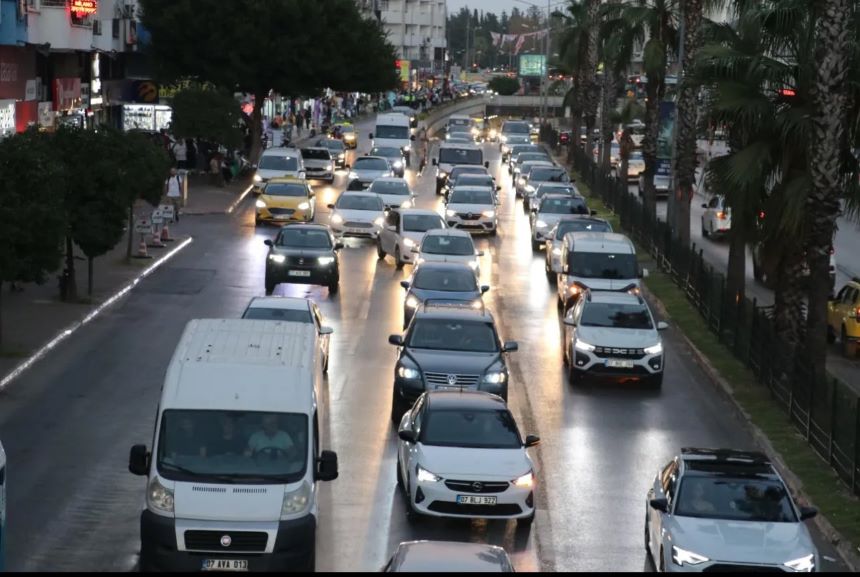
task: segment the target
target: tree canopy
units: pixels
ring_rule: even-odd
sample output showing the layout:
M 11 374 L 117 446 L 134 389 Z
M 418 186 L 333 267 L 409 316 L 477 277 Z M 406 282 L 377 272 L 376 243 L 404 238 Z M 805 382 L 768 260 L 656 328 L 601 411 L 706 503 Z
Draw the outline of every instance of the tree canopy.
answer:
M 221 144 L 229 148 L 237 148 L 242 142 L 242 133 L 240 126 L 242 115 L 238 101 L 229 92 L 198 86 L 192 86 L 182 90 L 176 94 L 172 102 L 173 112 L 171 127 L 174 136 L 178 138 L 200 138 Z

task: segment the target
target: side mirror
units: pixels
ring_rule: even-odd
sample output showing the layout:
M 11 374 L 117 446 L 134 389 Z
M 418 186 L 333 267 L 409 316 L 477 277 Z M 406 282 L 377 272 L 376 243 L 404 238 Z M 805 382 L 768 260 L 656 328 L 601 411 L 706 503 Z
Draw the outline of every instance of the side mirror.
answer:
M 398 432 L 398 437 L 402 440 L 411 443 L 416 443 L 417 440 L 415 432 L 409 429 L 403 429 Z
M 482 285 L 480 288 L 481 293 L 484 294 L 490 291 L 490 286 L 488 285 Z
M 503 348 L 503 352 L 514 352 L 518 351 L 518 343 L 514 341 L 507 341 L 509 342 L 505 342 Z
M 496 191 L 500 191 L 502 190 L 502 186 L 500 185 L 498 185 L 495 187 Z
M 668 500 L 664 498 L 657 498 L 649 500 L 649 506 L 654 509 L 661 512 L 668 513 Z
M 306 178 L 306 174 L 305 171 L 299 171 L 298 176 L 299 179 L 304 179 Z
M 327 207 L 328 208 L 333 210 L 335 207 L 335 205 L 333 204 L 328 204 Z
M 369 133 L 368 138 L 369 136 L 369 139 L 373 140 L 374 136 L 373 133 Z
M 525 440 L 524 447 L 528 448 L 536 446 L 540 444 L 540 438 L 535 435 L 528 435 Z
M 403 339 L 401 335 L 390 335 L 389 338 L 389 344 L 397 346 L 402 346 L 403 344 Z
M 410 141 L 413 141 L 413 143 L 416 139 L 415 135 L 414 134 L 410 136 Z
M 576 326 L 576 322 L 573 318 L 569 318 L 567 317 L 565 318 L 564 318 L 563 322 L 565 325 L 574 327 Z
M 707 209 L 708 207 L 709 206 L 705 203 L 704 203 L 700 206 L 704 209 Z
M 649 274 L 649 272 L 647 268 L 643 268 L 641 271 L 641 278 L 648 278 Z
M 436 160 L 435 158 L 431 160 L 431 164 L 434 166 L 436 166 L 438 165 L 437 158 Z
M 483 251 L 477 251 L 476 254 L 477 257 L 483 257 L 485 254 L 485 252 Z
M 659 321 L 657 324 L 657 329 L 658 331 L 662 331 L 668 329 L 669 327 L 668 323 L 667 323 L 663 321 Z
M 401 287 L 408 290 L 410 287 L 410 283 L 407 281 L 401 281 L 400 284 Z
M 344 167 L 344 169 L 348 171 L 351 170 L 351 165 L 349 164 L 345 164 Z
M 485 161 L 484 164 L 485 168 L 489 169 L 490 168 L 490 164 L 489 161 Z
M 321 335 L 328 335 L 333 334 L 334 331 L 332 327 L 322 326 L 319 331 L 320 336 Z
M 818 515 L 818 509 L 814 507 L 800 507 L 800 517 L 801 521 L 812 519 Z
M 335 245 L 335 250 L 339 250 L 344 248 L 345 246 L 343 242 L 337 242 Z
M 320 457 L 317 462 L 317 469 L 314 476 L 316 480 L 323 481 L 332 481 L 338 478 L 338 458 L 336 452 L 326 450 L 321 452 Z
M 145 445 L 140 444 L 132 446 L 130 452 L 128 469 L 132 474 L 140 476 L 146 476 L 149 471 L 149 459 L 150 455 Z
M 263 241 L 266 246 L 272 247 L 274 246 L 273 241 L 269 239 L 267 239 Z

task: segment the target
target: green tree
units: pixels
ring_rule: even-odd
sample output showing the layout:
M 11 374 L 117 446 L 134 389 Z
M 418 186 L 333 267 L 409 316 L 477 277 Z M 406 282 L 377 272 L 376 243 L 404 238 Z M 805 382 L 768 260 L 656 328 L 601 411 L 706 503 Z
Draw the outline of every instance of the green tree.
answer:
M 62 175 L 55 162 L 56 158 L 43 135 L 32 131 L 0 140 L 0 299 L 4 282 L 29 282 L 44 283 L 46 275 L 58 269 L 62 256 L 61 246 L 65 230 L 63 203 L 61 188 Z M 0 344 L 2 344 L 2 317 L 0 317 Z
M 491 79 L 488 84 L 488 88 L 496 92 L 501 95 L 514 95 L 520 88 L 520 84 L 518 79 L 505 76 L 496 76 Z
M 271 90 L 290 96 L 317 95 L 326 87 L 341 91 L 377 92 L 397 86 L 398 81 L 393 64 L 397 53 L 387 40 L 381 23 L 362 17 L 354 0 L 328 0 L 324 2 L 309 2 L 305 0 L 251 0 L 244 2 L 225 2 L 221 0 L 141 0 L 142 21 L 151 34 L 152 41 L 148 50 L 162 81 L 189 77 L 229 89 L 252 94 L 256 100 L 252 120 L 252 158 L 256 158 L 261 151 L 262 105 Z
M 562 20 L 563 30 L 559 46 L 559 51 L 562 68 L 573 76 L 573 85 L 566 95 L 563 104 L 571 109 L 573 133 L 569 146 L 572 150 L 581 146 L 579 137 L 584 109 L 583 91 L 586 83 L 585 76 L 587 75 L 585 71 L 586 53 L 590 26 L 586 4 L 581 0 L 570 0 L 565 13 L 554 14 Z
M 173 112 L 171 127 L 174 135 L 179 138 L 199 138 L 218 143 L 229 148 L 238 148 L 242 142 L 242 132 L 240 127 L 242 115 L 238 101 L 229 92 L 209 87 L 197 85 L 182 90 L 176 94 L 172 102 Z

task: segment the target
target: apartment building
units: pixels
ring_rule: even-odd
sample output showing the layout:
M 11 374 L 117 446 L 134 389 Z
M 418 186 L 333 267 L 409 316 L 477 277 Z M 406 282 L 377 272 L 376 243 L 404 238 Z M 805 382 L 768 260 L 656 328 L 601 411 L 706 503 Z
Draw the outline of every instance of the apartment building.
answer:
M 388 34 L 389 41 L 396 49 L 400 59 L 410 61 L 411 69 L 420 73 L 439 72 L 444 70 L 445 53 L 447 46 L 446 34 L 447 6 L 446 0 L 356 0 L 360 8 L 367 14 L 379 18 Z

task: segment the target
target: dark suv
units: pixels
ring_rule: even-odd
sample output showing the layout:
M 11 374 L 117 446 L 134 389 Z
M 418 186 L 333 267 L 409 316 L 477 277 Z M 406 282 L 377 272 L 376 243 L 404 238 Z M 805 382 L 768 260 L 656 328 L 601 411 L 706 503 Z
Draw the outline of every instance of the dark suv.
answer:
M 394 392 L 392 404 L 392 421 L 398 424 L 404 412 L 410 408 L 421 394 L 429 390 L 479 390 L 499 395 L 507 401 L 509 376 L 505 360 L 506 354 L 518 350 L 517 342 L 503 342 L 499 336 L 493 316 L 488 311 L 472 309 L 470 302 L 461 306 L 435 305 L 431 302 L 424 302 L 423 309 L 415 313 L 404 335 L 391 335 L 388 342 L 398 347 L 398 358 L 394 373 Z
M 271 294 L 278 283 L 314 284 L 327 286 L 331 294 L 337 292 L 339 283 L 339 267 L 338 252 L 344 245 L 336 240 L 328 226 L 314 224 L 285 225 L 274 240 L 264 240 L 265 244 L 270 248 L 266 259 L 265 278 L 265 290 L 267 295 Z

